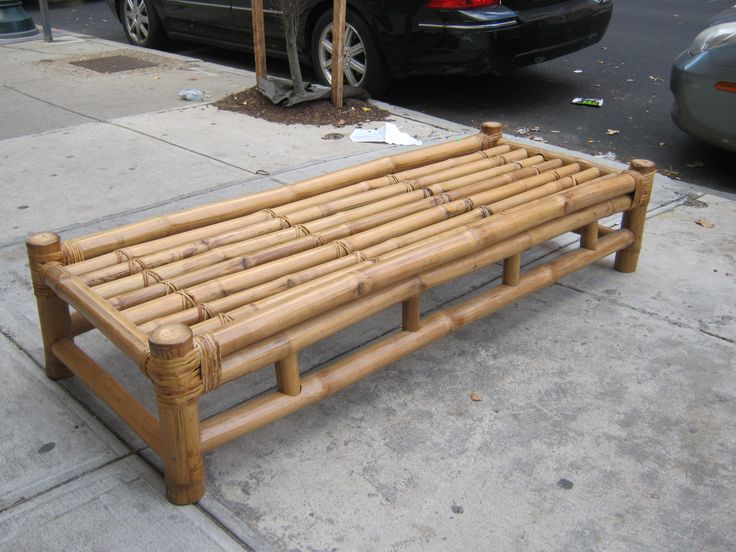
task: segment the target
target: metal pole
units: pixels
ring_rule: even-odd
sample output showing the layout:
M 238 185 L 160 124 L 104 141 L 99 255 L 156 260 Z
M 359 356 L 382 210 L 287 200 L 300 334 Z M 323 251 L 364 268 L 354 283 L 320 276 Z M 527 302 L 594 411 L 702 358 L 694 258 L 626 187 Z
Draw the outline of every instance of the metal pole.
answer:
M 48 5 L 48 0 L 39 0 L 39 4 L 41 12 L 43 33 L 44 41 L 49 42 L 53 41 L 53 39 L 50 21 Z

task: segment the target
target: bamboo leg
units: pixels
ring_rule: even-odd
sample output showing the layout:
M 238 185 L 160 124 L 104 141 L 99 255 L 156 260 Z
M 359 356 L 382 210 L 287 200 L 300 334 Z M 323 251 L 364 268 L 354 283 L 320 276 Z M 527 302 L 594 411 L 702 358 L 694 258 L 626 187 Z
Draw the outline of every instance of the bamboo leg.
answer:
M 402 303 L 402 328 L 404 331 L 415 332 L 420 329 L 420 294 L 416 294 L 411 297 Z
M 147 369 L 155 387 L 160 422 L 162 456 L 164 464 L 167 498 L 174 504 L 182 505 L 195 503 L 203 496 L 205 491 L 204 468 L 200 440 L 200 424 L 197 399 L 202 392 L 202 381 L 199 369 L 200 363 L 199 353 L 193 346 L 193 334 L 186 325 L 169 325 L 156 330 L 149 338 L 150 358 Z
M 60 264 L 63 259 L 60 236 L 49 231 L 31 236 L 26 243 L 34 291 L 36 298 L 45 356 L 45 368 L 47 376 L 52 379 L 60 379 L 72 376 L 72 372 L 57 359 L 52 350 L 53 344 L 60 339 L 65 338 L 72 339 L 71 319 L 68 305 L 57 296 L 44 280 L 46 269 L 51 263 Z
M 618 272 L 630 273 L 636 271 L 641 249 L 645 224 L 647 208 L 651 196 L 656 170 L 656 166 L 652 161 L 636 159 L 631 161 L 629 169 L 641 175 L 637 183 L 633 205 L 633 209 L 623 214 L 621 226 L 629 230 L 635 235 L 636 239 L 630 246 L 616 254 L 614 267 Z
M 596 221 L 585 226 L 580 229 L 580 247 L 590 250 L 595 250 L 598 243 L 599 233 L 598 222 Z
M 291 354 L 275 363 L 277 382 L 277 387 L 280 392 L 290 396 L 295 396 L 299 394 L 301 390 L 300 374 L 299 370 L 298 357 L 296 353 Z
M 504 259 L 503 272 L 503 284 L 509 286 L 518 286 L 520 280 L 521 254 L 517 254 Z

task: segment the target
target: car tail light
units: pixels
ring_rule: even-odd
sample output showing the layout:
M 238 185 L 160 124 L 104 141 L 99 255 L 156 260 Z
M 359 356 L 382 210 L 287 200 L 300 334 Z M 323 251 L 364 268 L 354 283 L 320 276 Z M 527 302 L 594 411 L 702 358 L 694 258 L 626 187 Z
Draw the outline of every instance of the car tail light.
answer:
M 716 83 L 715 88 L 719 90 L 732 93 L 736 93 L 736 83 L 723 81 L 719 81 L 721 82 Z
M 429 0 L 427 7 L 434 9 L 464 9 L 482 7 L 497 6 L 501 4 L 501 0 Z

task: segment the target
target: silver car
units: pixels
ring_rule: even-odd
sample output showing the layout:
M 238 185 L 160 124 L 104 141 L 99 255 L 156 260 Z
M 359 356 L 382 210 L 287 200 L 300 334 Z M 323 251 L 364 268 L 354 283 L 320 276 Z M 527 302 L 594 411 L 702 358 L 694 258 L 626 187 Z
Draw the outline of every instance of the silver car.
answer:
M 670 85 L 675 99 L 671 118 L 679 128 L 692 136 L 719 147 L 736 152 L 736 5 L 713 18 L 706 29 L 697 36 L 689 48 L 675 60 L 672 70 Z

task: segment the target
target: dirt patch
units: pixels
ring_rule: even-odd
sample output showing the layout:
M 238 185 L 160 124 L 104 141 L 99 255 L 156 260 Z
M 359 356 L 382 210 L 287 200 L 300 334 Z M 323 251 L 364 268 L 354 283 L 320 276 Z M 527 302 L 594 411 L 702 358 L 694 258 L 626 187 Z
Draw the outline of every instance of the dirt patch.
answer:
M 351 126 L 360 127 L 364 122 L 387 120 L 392 114 L 362 99 L 345 99 L 343 107 L 338 109 L 329 100 L 322 100 L 307 102 L 290 107 L 282 107 L 274 104 L 260 93 L 253 87 L 228 96 L 213 104 L 220 109 L 241 113 L 269 121 L 287 125 L 294 124 L 313 125 L 317 126 L 330 125 L 338 127 Z
M 144 50 L 120 49 L 79 56 L 53 59 L 42 59 L 35 62 L 36 66 L 47 71 L 68 74 L 83 78 L 116 78 L 133 74 L 158 73 L 184 68 L 188 62 L 168 57 L 160 56 Z M 98 62 L 103 63 L 107 59 L 121 58 L 133 62 L 127 67 L 119 68 L 112 72 L 103 72 L 84 66 Z

